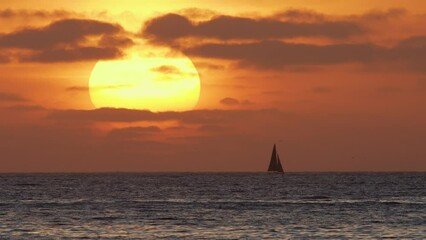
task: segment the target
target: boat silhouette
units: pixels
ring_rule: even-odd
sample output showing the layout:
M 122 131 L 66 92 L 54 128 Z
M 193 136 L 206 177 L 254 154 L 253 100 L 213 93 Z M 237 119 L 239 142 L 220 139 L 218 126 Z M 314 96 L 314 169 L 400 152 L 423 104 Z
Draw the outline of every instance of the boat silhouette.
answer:
M 268 172 L 284 173 L 281 162 L 279 156 L 279 155 L 276 149 L 276 145 L 274 144 L 271 158 L 270 163 L 268 168 Z

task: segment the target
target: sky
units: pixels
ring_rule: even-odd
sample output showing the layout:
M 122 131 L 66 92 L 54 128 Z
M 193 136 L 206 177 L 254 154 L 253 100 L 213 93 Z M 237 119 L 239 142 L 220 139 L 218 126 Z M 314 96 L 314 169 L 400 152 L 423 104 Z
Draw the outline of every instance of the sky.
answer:
M 122 0 L 64 1 L 7 0 L 0 3 L 0 172 L 218 172 L 261 172 L 267 169 L 273 145 L 276 144 L 285 172 L 321 171 L 426 171 L 426 27 L 426 2 L 422 0 L 347 0 L 317 1 L 313 0 L 261 1 L 248 0 L 182 1 L 148 1 Z M 93 88 L 92 72 L 102 62 L 124 61 L 136 56 L 143 57 L 146 62 L 132 62 L 136 69 L 146 69 L 140 75 L 128 74 L 120 80 L 105 70 L 101 76 L 111 85 Z M 98 105 L 93 93 L 102 91 L 113 94 L 119 98 L 103 97 L 106 104 Z M 155 78 L 152 82 L 130 87 L 128 80 L 141 81 L 149 76 Z M 154 62 L 158 67 L 146 67 Z M 182 91 L 192 86 L 190 93 Z

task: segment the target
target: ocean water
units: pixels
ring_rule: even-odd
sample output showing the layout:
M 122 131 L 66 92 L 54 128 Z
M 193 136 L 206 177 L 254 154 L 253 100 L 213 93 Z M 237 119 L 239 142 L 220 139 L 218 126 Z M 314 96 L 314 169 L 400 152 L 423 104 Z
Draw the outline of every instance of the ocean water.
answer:
M 284 175 L 261 173 L 147 173 L 135 174 L 116 173 L 110 174 L 0 174 L 0 239 L 198 239 L 371 239 L 384 238 L 407 239 L 426 239 L 426 173 L 289 173 Z

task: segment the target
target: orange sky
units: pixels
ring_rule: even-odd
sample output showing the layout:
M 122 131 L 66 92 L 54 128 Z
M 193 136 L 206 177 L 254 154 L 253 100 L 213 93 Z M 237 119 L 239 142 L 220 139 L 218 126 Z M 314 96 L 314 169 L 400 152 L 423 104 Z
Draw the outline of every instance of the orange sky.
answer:
M 423 143 L 426 136 L 426 51 L 426 1 L 375 0 L 363 1 L 291 1 L 200 1 L 196 7 L 192 1 L 45 1 L 0 1 L 0 168 L 0 172 L 111 171 L 265 171 L 273 143 L 277 144 L 286 171 L 426 171 L 426 150 Z M 98 60 L 117 60 L 141 53 L 148 57 L 166 50 L 165 59 L 183 53 L 192 61 L 200 77 L 200 98 L 195 108 L 181 112 L 171 108 L 166 112 L 152 112 L 142 109 L 96 109 L 90 98 L 88 85 L 92 70 Z

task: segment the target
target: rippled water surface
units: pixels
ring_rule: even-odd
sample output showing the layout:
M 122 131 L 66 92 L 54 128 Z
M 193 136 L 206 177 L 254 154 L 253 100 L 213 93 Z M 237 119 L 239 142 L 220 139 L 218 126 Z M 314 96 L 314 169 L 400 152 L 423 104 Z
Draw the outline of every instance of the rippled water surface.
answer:
M 0 239 L 58 239 L 157 239 L 161 238 L 210 239 L 270 239 L 357 238 L 361 239 L 376 238 L 426 238 L 426 173 L 420 173 L 292 173 L 286 174 L 244 173 L 214 174 L 204 173 L 194 174 L 190 173 L 168 174 L 154 173 L 150 174 L 0 174 Z

